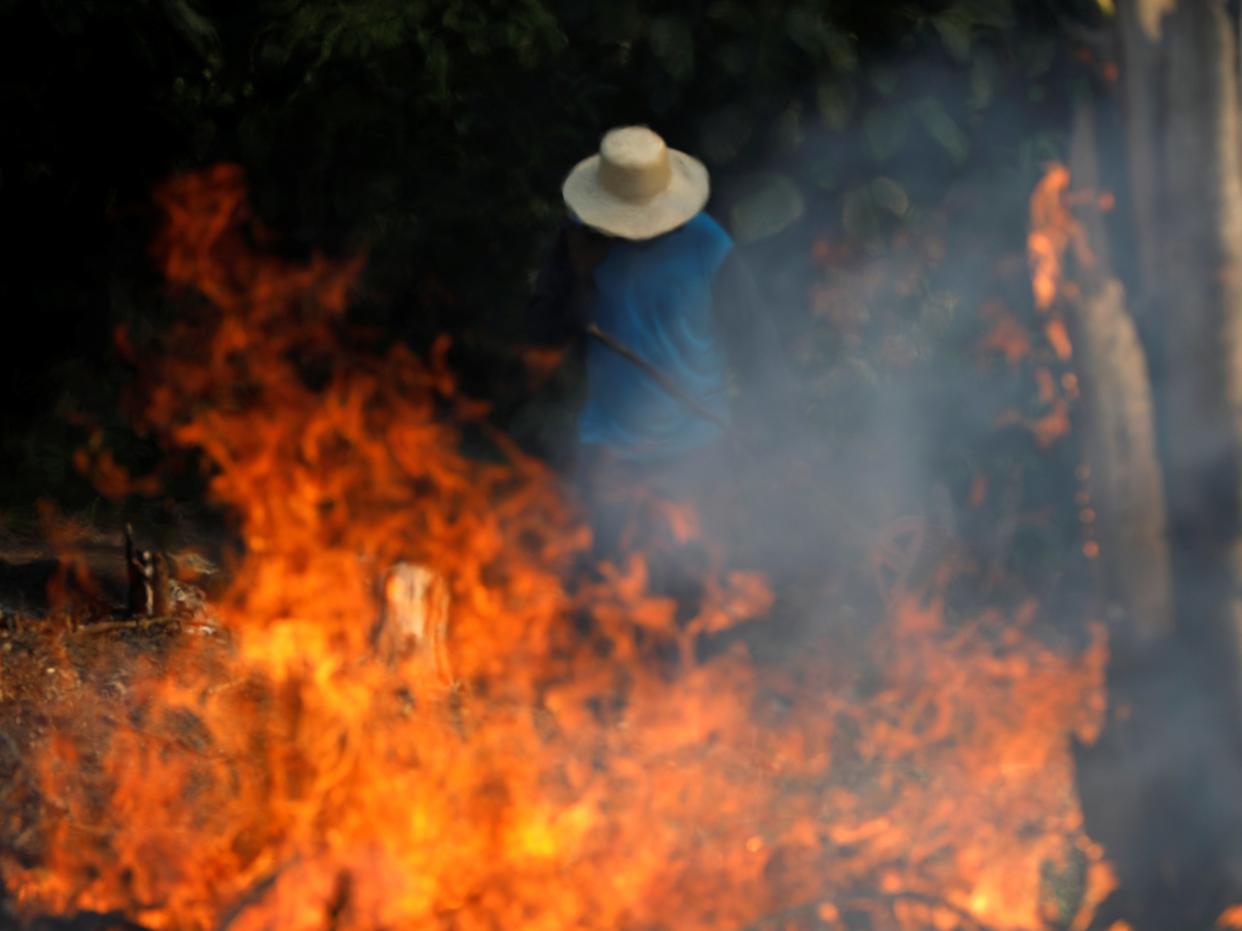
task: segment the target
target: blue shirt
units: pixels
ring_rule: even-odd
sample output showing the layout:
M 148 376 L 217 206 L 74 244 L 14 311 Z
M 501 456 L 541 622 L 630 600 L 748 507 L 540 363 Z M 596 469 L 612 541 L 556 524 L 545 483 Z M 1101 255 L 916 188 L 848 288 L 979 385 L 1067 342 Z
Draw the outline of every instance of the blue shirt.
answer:
M 586 319 L 641 357 L 722 421 L 728 422 L 730 414 L 726 390 L 726 359 L 713 315 L 713 283 L 722 263 L 734 247 L 729 235 L 711 217 L 701 212 L 681 228 L 647 241 L 616 240 L 605 257 L 593 270 L 593 286 L 583 309 Z M 723 428 L 704 417 L 633 362 L 597 340 L 591 340 L 586 350 L 587 398 L 577 424 L 581 444 L 605 447 L 621 458 L 648 462 L 676 456 L 711 443 L 720 437 Z

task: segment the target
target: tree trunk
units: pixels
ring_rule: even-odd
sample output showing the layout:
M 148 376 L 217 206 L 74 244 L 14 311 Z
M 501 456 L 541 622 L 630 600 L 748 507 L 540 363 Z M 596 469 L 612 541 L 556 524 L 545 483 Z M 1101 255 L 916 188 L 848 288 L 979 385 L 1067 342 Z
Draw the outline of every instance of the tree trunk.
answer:
M 1184 0 L 1165 23 L 1168 56 L 1168 124 L 1163 138 L 1166 173 L 1162 243 L 1166 347 L 1167 468 L 1172 538 L 1178 551 L 1179 632 L 1200 648 L 1208 671 L 1218 678 L 1222 700 L 1232 700 L 1237 739 L 1242 737 L 1242 553 L 1242 183 L 1239 160 L 1237 35 L 1225 0 Z
M 1100 562 L 1106 598 L 1124 620 L 1113 635 L 1137 646 L 1153 643 L 1173 632 L 1171 567 L 1166 535 L 1163 479 L 1156 451 L 1154 416 L 1146 357 L 1134 324 L 1127 311 L 1125 290 L 1113 273 L 1099 211 L 1090 210 L 1082 220 L 1094 261 L 1076 274 L 1082 295 L 1067 316 L 1081 381 L 1084 443 L 1100 548 Z M 1084 98 L 1077 106 L 1069 168 L 1076 189 L 1099 192 L 1100 184 L 1093 106 Z
M 1121 3 L 1117 10 L 1122 64 L 1121 81 L 1122 105 L 1125 121 L 1130 202 L 1136 259 L 1136 282 L 1139 294 L 1144 302 L 1155 302 L 1159 289 L 1160 249 L 1159 238 L 1161 151 L 1157 143 L 1157 129 L 1163 116 L 1160 110 L 1163 99 L 1158 90 L 1157 82 L 1163 69 L 1162 50 L 1156 42 L 1160 34 L 1161 13 L 1153 3 Z M 1145 324 L 1150 322 L 1150 314 L 1139 310 Z
M 1117 865 L 1122 885 L 1104 921 L 1125 918 L 1138 931 L 1212 926 L 1223 908 L 1242 897 L 1242 701 L 1242 380 L 1242 165 L 1239 158 L 1239 69 L 1236 27 L 1228 0 L 1118 0 L 1118 23 L 1123 52 L 1123 101 L 1127 125 L 1130 210 L 1139 262 L 1132 285 L 1147 319 L 1164 471 L 1175 595 L 1173 632 L 1122 651 L 1109 668 L 1111 717 L 1099 744 L 1079 754 L 1079 783 L 1087 826 Z M 1141 560 L 1128 571 L 1143 572 Z

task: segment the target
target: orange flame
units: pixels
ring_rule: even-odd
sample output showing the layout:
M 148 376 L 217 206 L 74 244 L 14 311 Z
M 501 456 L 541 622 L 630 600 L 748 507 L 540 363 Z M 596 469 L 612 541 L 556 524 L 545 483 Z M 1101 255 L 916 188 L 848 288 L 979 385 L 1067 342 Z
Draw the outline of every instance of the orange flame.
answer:
M 1073 348 L 1063 311 L 1082 297 L 1076 285 L 1065 278 L 1064 261 L 1071 254 L 1082 269 L 1091 269 L 1095 263 L 1084 228 L 1070 208 L 1085 201 L 1093 201 L 1098 210 L 1112 209 L 1112 196 L 1070 191 L 1070 173 L 1066 167 L 1055 163 L 1050 166 L 1030 197 L 1030 227 L 1027 240 L 1027 251 L 1033 296 L 1037 310 L 1044 314 L 1043 333 L 1046 345 L 1056 363 L 1064 366 L 1073 358 Z M 1027 421 L 1015 413 L 1005 415 L 1001 423 L 1024 423 L 1034 436 L 1039 447 L 1046 448 L 1067 433 L 1070 427 L 1069 406 L 1077 397 L 1077 377 L 1068 371 L 1060 380 L 1062 390 L 1058 390 L 1049 368 L 1039 368 L 1036 373 L 1043 415 Z M 1029 343 L 1020 343 L 1014 333 L 1022 335 L 1016 322 L 985 307 L 985 317 L 993 318 L 993 332 L 983 341 L 983 348 L 1005 352 L 1011 365 L 1029 350 Z
M 185 640 L 171 656 L 140 662 L 123 705 L 81 698 L 41 754 L 47 856 L 38 868 L 0 861 L 4 879 L 24 912 L 118 911 L 152 929 L 542 929 L 843 927 L 848 912 L 868 914 L 877 928 L 1038 930 L 1053 922 L 1041 874 L 1081 858 L 1089 882 L 1079 915 L 1088 915 L 1108 886 L 1101 854 L 1086 839 L 1072 788 L 1071 738 L 1093 740 L 1102 718 L 1105 647 L 1098 633 L 1083 656 L 1063 656 L 1031 633 L 1036 606 L 964 620 L 904 577 L 866 650 L 868 686 L 825 645 L 786 663 L 755 664 L 740 645 L 705 658 L 702 637 L 768 613 L 772 599 L 762 578 L 713 565 L 688 611 L 649 585 L 650 551 L 580 573 L 589 538 L 551 474 L 495 436 L 503 462 L 468 459 L 448 418 L 478 416 L 457 394 L 441 350 L 426 364 L 401 347 L 379 356 L 339 347 L 337 332 L 358 262 L 294 265 L 253 251 L 244 236 L 249 220 L 239 172 L 225 167 L 175 180 L 159 197 L 170 221 L 158 247 L 169 282 L 206 299 L 171 337 L 167 359 L 152 369 L 145 418 L 168 441 L 201 450 L 215 498 L 233 509 L 245 554 L 216 609 L 232 638 Z M 453 684 L 421 677 L 416 661 L 378 662 L 370 640 L 387 570 L 402 559 L 428 568 L 448 589 Z M 679 534 L 693 534 L 694 521 L 674 507 Z
M 1070 173 L 1064 165 L 1052 164 L 1032 194 L 1030 202 L 1030 231 L 1028 235 L 1028 252 L 1032 273 L 1032 285 L 1037 308 L 1047 311 L 1066 286 L 1063 280 L 1062 262 L 1067 251 L 1071 251 L 1083 266 L 1091 266 L 1093 260 L 1084 229 L 1070 211 L 1069 197 Z

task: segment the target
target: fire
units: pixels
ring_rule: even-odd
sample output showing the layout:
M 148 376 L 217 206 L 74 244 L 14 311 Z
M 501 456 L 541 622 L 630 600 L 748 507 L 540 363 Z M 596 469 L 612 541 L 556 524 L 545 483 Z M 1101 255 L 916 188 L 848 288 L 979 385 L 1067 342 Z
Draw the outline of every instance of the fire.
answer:
M 1033 299 L 1042 321 L 1044 351 L 1033 354 L 1031 338 L 1017 318 L 996 303 L 985 304 L 981 315 L 991 327 L 980 342 L 980 349 L 1001 354 L 1012 368 L 1032 355 L 1042 362 L 1034 371 L 1040 414 L 1026 418 L 1016 411 L 1006 411 L 997 425 L 1022 424 L 1032 435 L 1038 447 L 1045 450 L 1070 432 L 1070 408 L 1078 396 L 1077 376 L 1065 370 L 1059 379 L 1054 376 L 1054 367 L 1063 369 L 1073 361 L 1073 346 L 1064 314 L 1081 296 L 1077 285 L 1065 275 L 1066 256 L 1072 256 L 1080 268 L 1091 269 L 1095 262 L 1084 227 L 1073 214 L 1072 207 L 1090 202 L 1099 210 L 1111 209 L 1112 196 L 1070 190 L 1071 176 L 1065 165 L 1051 164 L 1031 195 L 1029 209 L 1030 224 L 1027 240 L 1027 254 Z
M 1067 252 L 1072 252 L 1081 264 L 1089 267 L 1093 260 L 1084 229 L 1070 211 L 1070 173 L 1064 165 L 1051 164 L 1031 197 L 1031 229 L 1028 235 L 1028 253 L 1032 270 L 1032 286 L 1037 308 L 1046 311 L 1052 306 L 1058 295 L 1073 286 L 1064 281 L 1062 263 Z
M 61 727 L 38 748 L 45 842 L 37 865 L 0 859 L 1 876 L 23 914 L 115 912 L 152 929 L 847 928 L 865 916 L 880 929 L 1035 929 L 1084 923 L 1108 886 L 1107 868 L 1084 834 L 1072 787 L 1071 739 L 1092 740 L 1102 720 L 1105 647 L 1098 633 L 1081 656 L 1048 647 L 1035 635 L 1036 605 L 955 618 L 941 595 L 947 572 L 927 584 L 903 575 L 856 664 L 842 664 L 828 640 L 789 661 L 756 664 L 742 646 L 706 653 L 703 638 L 770 613 L 773 597 L 764 581 L 713 556 L 689 608 L 651 583 L 651 567 L 697 529 L 691 515 L 669 509 L 670 539 L 595 568 L 586 564 L 590 536 L 555 476 L 493 434 L 496 456 L 467 458 L 456 426 L 483 413 L 458 393 L 441 344 L 426 362 L 401 347 L 377 353 L 339 336 L 357 262 L 292 264 L 254 250 L 240 173 L 226 166 L 172 181 L 159 195 L 168 220 L 157 250 L 170 285 L 197 301 L 137 398 L 143 421 L 170 443 L 200 451 L 214 498 L 233 511 L 243 551 L 215 608 L 228 638 L 183 638 L 171 652 L 135 659 L 120 699 L 67 688 L 53 711 Z M 418 565 L 445 587 L 443 644 L 452 674 L 431 676 L 417 655 L 382 661 L 372 640 L 392 567 Z M 1059 904 L 1048 892 L 1047 875 L 1079 875 L 1080 893 Z
M 1066 166 L 1054 163 L 1049 166 L 1030 198 L 1030 228 L 1026 242 L 1036 309 L 1049 314 L 1045 327 L 1045 335 L 1057 358 L 1065 362 L 1072 356 L 1072 349 L 1063 318 L 1054 310 L 1058 300 L 1072 302 L 1080 296 L 1078 286 L 1064 275 L 1064 264 L 1067 256 L 1072 256 L 1080 268 L 1089 270 L 1095 266 L 1096 260 L 1090 246 L 1085 228 L 1072 212 L 1075 206 L 1087 205 L 1105 213 L 1114 207 L 1114 199 L 1110 193 L 1070 189 L 1071 175 Z

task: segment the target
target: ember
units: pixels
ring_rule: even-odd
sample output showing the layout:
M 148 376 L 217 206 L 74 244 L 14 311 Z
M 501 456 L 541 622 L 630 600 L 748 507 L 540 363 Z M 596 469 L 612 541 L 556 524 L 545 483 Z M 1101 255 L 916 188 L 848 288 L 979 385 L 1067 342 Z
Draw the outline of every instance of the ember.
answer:
M 770 613 L 773 598 L 763 579 L 712 557 L 691 612 L 649 583 L 659 551 L 634 551 L 612 564 L 585 566 L 590 537 L 553 475 L 494 435 L 503 462 L 466 458 L 454 423 L 479 422 L 481 411 L 458 393 L 441 344 L 427 362 L 400 348 L 373 355 L 338 339 L 356 262 L 292 264 L 252 250 L 242 181 L 235 168 L 221 167 L 173 181 L 159 195 L 168 219 L 158 250 L 170 286 L 202 297 L 151 376 L 141 417 L 170 443 L 202 451 L 214 499 L 233 510 L 244 553 L 213 608 L 229 637 L 180 639 L 167 655 L 135 659 L 120 697 L 66 688 L 51 714 L 62 726 L 39 747 L 42 853 L 37 863 L 0 860 L 4 882 L 23 914 L 117 913 L 150 929 L 659 928 L 1083 929 L 1109 886 L 1108 867 L 1084 834 L 1072 786 L 1071 740 L 1092 741 L 1102 719 L 1105 646 L 1098 631 L 1081 657 L 1047 647 L 1033 632 L 1036 604 L 955 618 L 941 594 L 957 567 L 891 584 L 858 663 L 842 663 L 825 642 L 783 662 L 755 663 L 742 645 L 704 652 L 703 639 Z M 375 649 L 375 627 L 399 584 L 436 605 L 409 630 L 439 629 L 433 675 L 419 649 Z M 417 568 L 384 587 L 399 564 Z

